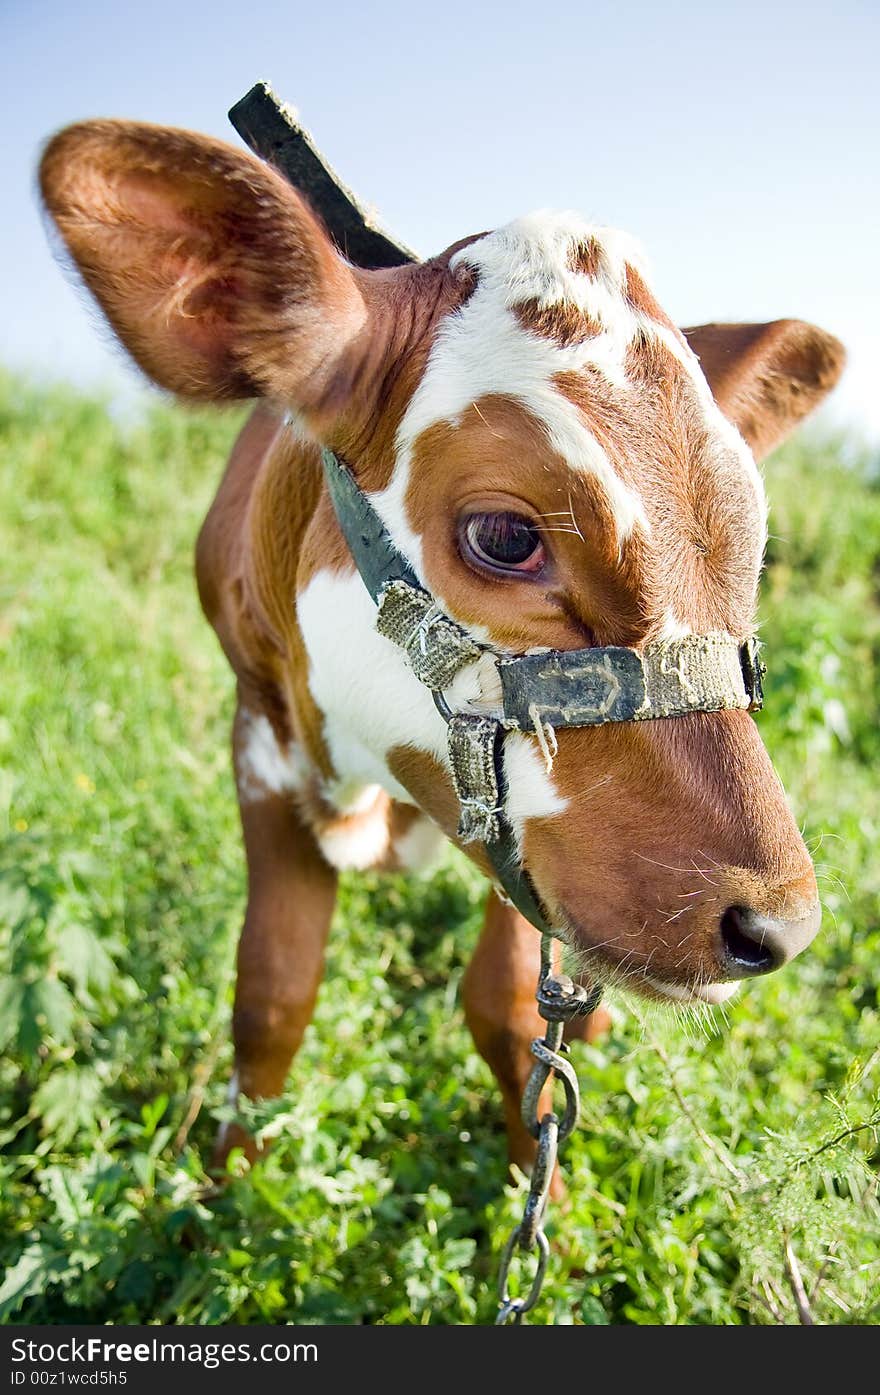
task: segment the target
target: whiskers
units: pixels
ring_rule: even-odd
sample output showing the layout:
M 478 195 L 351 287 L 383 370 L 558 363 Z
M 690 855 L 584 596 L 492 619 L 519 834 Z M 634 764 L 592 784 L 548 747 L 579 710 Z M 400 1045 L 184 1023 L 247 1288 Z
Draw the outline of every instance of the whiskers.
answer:
M 572 500 L 569 493 L 567 509 L 536 514 L 535 518 L 542 524 L 541 532 L 564 532 L 578 537 L 582 542 L 586 541 L 574 515 Z M 542 521 L 555 518 L 566 520 L 566 522 L 554 525 L 548 525 Z
M 629 932 L 620 932 L 588 946 L 580 942 L 572 926 L 567 926 L 566 970 L 576 979 L 594 984 L 601 983 L 608 993 L 622 1001 L 642 1026 L 647 1013 L 671 1023 L 692 1043 L 699 1044 L 721 1035 L 730 1026 L 726 1003 L 711 1003 L 701 995 L 717 981 L 715 975 L 700 964 L 692 930 L 686 928 L 677 938 L 667 932 L 681 914 L 697 909 L 699 904 L 716 904 L 719 898 L 706 896 L 706 888 L 700 886 L 696 891 L 681 893 L 691 902 L 679 910 L 665 915 L 652 926 L 650 916 Z M 664 996 L 657 984 L 669 980 L 688 996 L 683 999 Z M 685 975 L 684 983 L 677 978 L 682 969 Z M 664 967 L 655 969 L 658 958 Z
M 638 859 L 656 867 L 684 876 L 689 876 L 696 874 L 713 886 L 717 887 L 718 883 L 709 875 L 710 871 L 723 871 L 721 865 L 702 851 L 698 849 L 698 856 L 703 858 L 709 863 L 709 867 L 700 867 L 694 859 L 690 859 L 690 866 L 682 867 L 660 861 L 637 852 L 633 855 Z
M 813 861 L 822 910 L 830 915 L 836 932 L 838 928 L 837 915 L 829 894 L 839 893 L 847 903 L 852 903 L 850 890 L 843 878 L 843 869 L 826 861 L 816 862 L 815 856 L 826 840 L 834 839 L 841 842 L 845 841 L 842 836 L 823 830 L 810 839 L 806 838 L 804 827 L 800 830 L 810 856 Z
M 838 873 L 843 869 L 832 868 L 827 864 L 814 864 L 817 880 L 831 883 L 839 889 L 847 902 L 851 901 L 849 889 Z
M 661 998 L 652 984 L 651 968 L 656 955 L 668 945 L 659 934 L 652 937 L 657 942 L 644 959 L 639 957 L 640 951 L 634 947 L 612 962 L 601 952 L 608 949 L 621 950 L 621 937 L 613 936 L 590 946 L 578 945 L 569 927 L 565 956 L 566 970 L 575 979 L 592 983 L 601 983 L 607 992 L 623 998 L 640 1022 L 644 1011 L 658 1011 L 668 1019 L 672 1018 L 691 1040 L 705 1040 L 717 1035 L 728 1021 L 725 1006 L 709 1004 L 698 997 L 684 1001 Z M 712 981 L 702 970 L 687 985 L 698 993 Z M 647 929 L 647 919 L 633 935 L 641 937 Z M 686 952 L 674 967 L 679 968 L 688 956 Z M 685 935 L 679 942 L 679 948 L 689 936 Z

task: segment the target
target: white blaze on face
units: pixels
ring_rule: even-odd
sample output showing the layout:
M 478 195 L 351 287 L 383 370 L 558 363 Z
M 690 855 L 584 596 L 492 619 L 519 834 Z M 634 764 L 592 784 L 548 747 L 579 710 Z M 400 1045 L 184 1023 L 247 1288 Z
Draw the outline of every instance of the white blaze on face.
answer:
M 421 539 L 411 526 L 405 505 L 418 437 L 438 422 L 456 423 L 471 405 L 485 395 L 498 394 L 517 400 L 543 427 L 550 445 L 571 469 L 598 481 L 610 505 L 619 544 L 637 528 L 650 533 L 642 498 L 619 477 L 610 458 L 586 424 L 583 413 L 556 388 L 555 375 L 594 369 L 619 391 L 627 391 L 626 354 L 637 335 L 664 343 L 694 383 L 707 431 L 724 447 L 735 453 L 754 488 L 762 513 L 766 512 L 763 484 L 751 453 L 734 426 L 720 413 L 695 356 L 681 336 L 634 306 L 627 296 L 627 268 L 631 267 L 648 283 L 640 248 L 624 233 L 590 224 L 575 214 L 536 213 L 518 220 L 464 247 L 450 261 L 452 269 L 470 267 L 477 273 L 477 285 L 465 303 L 442 322 L 423 374 L 397 431 L 395 469 L 387 488 L 371 497 L 396 544 L 424 581 Z M 579 310 L 598 326 L 599 332 L 579 343 L 564 345 L 528 330 L 515 311 L 527 303 L 541 310 L 562 306 Z M 596 275 L 573 269 L 572 254 L 587 243 L 595 253 Z
M 456 422 L 472 403 L 489 394 L 500 394 L 519 401 L 544 427 L 550 446 L 574 469 L 599 481 L 612 509 L 619 542 L 637 526 L 648 527 L 641 499 L 620 479 L 603 448 L 586 426 L 581 411 L 554 386 L 554 375 L 594 367 L 616 386 L 625 388 L 624 360 L 627 349 L 644 320 L 625 299 L 627 261 L 638 266 L 640 258 L 634 244 L 622 234 L 594 227 L 573 215 L 534 214 L 468 245 L 451 259 L 452 268 L 470 266 L 479 274 L 471 298 L 441 324 L 425 371 L 397 431 L 395 471 L 387 488 L 371 497 L 392 538 L 423 579 L 421 542 L 410 526 L 405 505 L 415 444 L 423 432 L 440 421 Z M 514 309 L 528 300 L 543 308 L 560 304 L 575 305 L 600 324 L 602 332 L 577 345 L 562 346 L 523 327 Z M 573 248 L 591 238 L 601 250 L 599 273 L 595 278 L 573 270 L 569 264 Z

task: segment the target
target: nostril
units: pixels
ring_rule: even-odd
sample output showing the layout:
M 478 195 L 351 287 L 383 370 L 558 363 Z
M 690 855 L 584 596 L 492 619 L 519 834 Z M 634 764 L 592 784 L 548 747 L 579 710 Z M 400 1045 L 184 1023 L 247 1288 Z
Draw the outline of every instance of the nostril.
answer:
M 776 952 L 772 936 L 767 933 L 767 926 L 756 920 L 748 909 L 731 905 L 722 915 L 720 925 L 724 956 L 729 967 L 735 969 L 737 978 L 767 973 L 779 966 L 780 959 Z

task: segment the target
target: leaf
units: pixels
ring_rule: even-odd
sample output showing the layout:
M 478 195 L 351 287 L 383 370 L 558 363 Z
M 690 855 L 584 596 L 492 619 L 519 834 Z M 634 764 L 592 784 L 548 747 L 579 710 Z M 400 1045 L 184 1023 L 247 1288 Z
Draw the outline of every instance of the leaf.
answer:
M 66 1229 L 77 1225 L 84 1214 L 91 1210 L 83 1177 L 72 1169 L 59 1166 L 50 1166 L 43 1171 L 40 1177 L 41 1190 L 52 1200 L 61 1227 Z
M 84 1067 L 78 1068 L 58 1069 L 41 1084 L 34 1097 L 34 1110 L 42 1117 L 43 1133 L 53 1135 L 56 1145 L 63 1146 L 82 1128 L 88 1128 L 94 1125 L 97 1105 L 102 1091 L 101 1082 L 94 1070 Z
M 135 1259 L 124 1267 L 117 1281 L 116 1288 L 117 1295 L 122 1302 L 138 1306 L 141 1312 L 148 1311 L 156 1288 L 157 1276 L 149 1264 L 140 1259 Z
M 17 1311 L 27 1298 L 42 1293 L 49 1284 L 61 1280 L 70 1269 L 64 1254 L 35 1243 L 27 1248 L 14 1266 L 8 1270 L 0 1289 L 0 1323 L 10 1314 Z
M 608 1325 L 608 1317 L 599 1298 L 593 1295 L 586 1294 L 581 1301 L 581 1317 L 584 1325 Z
M 27 887 L 19 882 L 5 881 L 0 881 L 0 927 L 4 927 L 12 931 L 22 924 L 30 910 L 30 898 Z
M 69 1041 L 74 1017 L 74 1001 L 66 987 L 56 978 L 45 978 L 24 986 L 17 1045 L 24 1056 L 34 1057 L 47 1036 L 53 1038 L 58 1045 Z
M 71 979 L 78 996 L 85 996 L 89 989 L 106 990 L 112 983 L 116 968 L 113 960 L 96 934 L 90 928 L 71 920 L 57 928 L 55 935 L 55 955 L 59 971 Z
M 143 1124 L 143 1136 L 148 1139 L 153 1136 L 159 1123 L 167 1108 L 169 1100 L 167 1094 L 158 1094 L 152 1101 L 145 1102 L 141 1108 L 141 1117 Z

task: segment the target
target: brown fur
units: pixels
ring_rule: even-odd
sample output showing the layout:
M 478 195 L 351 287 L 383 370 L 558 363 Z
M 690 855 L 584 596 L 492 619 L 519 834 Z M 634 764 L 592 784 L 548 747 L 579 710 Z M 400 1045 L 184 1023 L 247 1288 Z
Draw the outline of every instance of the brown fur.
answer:
M 734 422 L 760 460 L 803 418 L 812 411 L 836 384 L 844 367 L 845 351 L 837 339 L 814 326 L 795 320 L 785 319 L 762 325 L 713 324 L 689 328 L 683 331 L 699 360 L 721 409 Z
M 602 252 L 598 241 L 594 238 L 588 238 L 585 242 L 579 243 L 573 248 L 568 260 L 571 270 L 593 279 L 598 276 L 602 257 Z
M 524 329 L 540 337 L 549 339 L 564 347 L 582 343 L 600 333 L 601 327 L 596 321 L 585 315 L 575 306 L 564 304 L 541 306 L 536 300 L 527 300 L 514 307 L 514 314 Z

